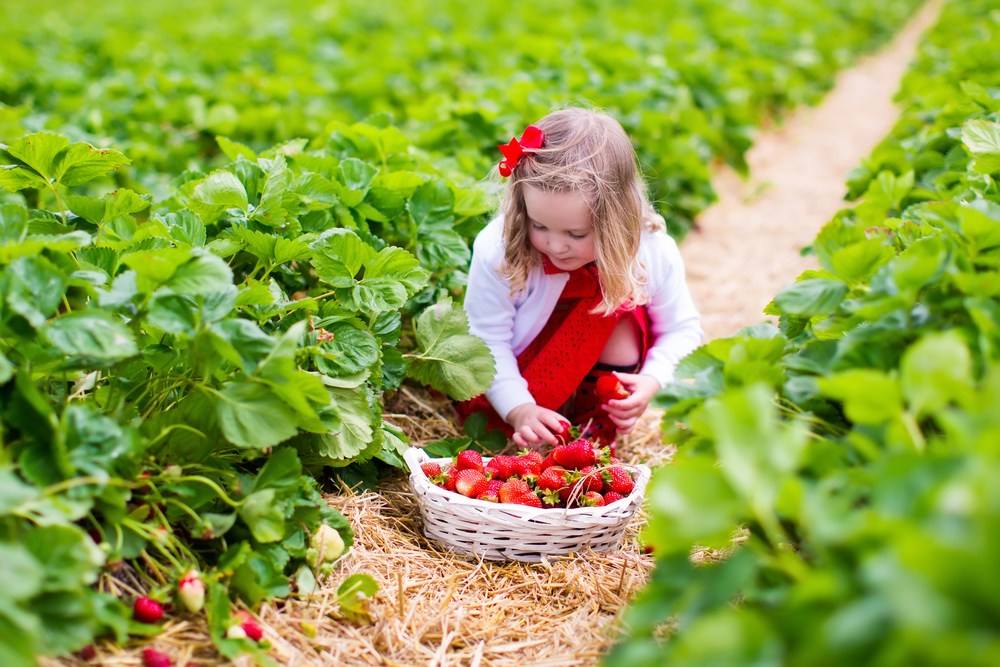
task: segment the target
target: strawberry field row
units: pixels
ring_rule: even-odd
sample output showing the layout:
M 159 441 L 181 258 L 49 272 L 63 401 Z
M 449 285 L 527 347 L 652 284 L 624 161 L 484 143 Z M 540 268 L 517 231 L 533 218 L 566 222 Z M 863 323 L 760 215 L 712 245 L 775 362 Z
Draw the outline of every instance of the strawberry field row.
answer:
M 779 317 L 779 327 L 759 324 L 706 345 L 681 362 L 680 375 L 690 379 L 670 385 L 656 400 L 666 410 L 665 425 L 681 444 L 676 463 L 656 473 L 650 486 L 650 536 L 660 556 L 651 583 L 629 612 L 634 634 L 605 661 L 610 665 L 993 665 L 1000 659 L 1000 585 L 995 572 L 1000 553 L 1000 498 L 995 491 L 1000 467 L 1000 195 L 1000 12 L 987 0 L 953 0 L 926 39 L 899 95 L 906 108 L 894 131 L 851 176 L 850 188 L 863 201 L 826 224 L 811 247 L 821 266 L 781 289 L 765 312 Z M 738 546 L 715 564 L 694 566 L 687 559 L 692 546 L 727 548 L 737 526 L 743 527 Z
M 247 5 L 226 0 L 181 0 L 169 3 L 90 2 L 76 0 L 33 4 L 5 3 L 0 18 L 9 35 L 0 63 L 0 121 L 0 141 L 11 142 L 26 131 L 49 129 L 79 140 L 123 149 L 138 165 L 119 184 L 164 198 L 171 178 L 194 165 L 204 169 L 217 165 L 214 135 L 224 135 L 258 149 L 300 137 L 326 137 L 332 129 L 368 118 L 376 126 L 393 118 L 418 149 L 431 157 L 438 173 L 458 182 L 480 179 L 495 159 L 495 145 L 559 104 L 584 100 L 609 110 L 633 136 L 657 201 L 676 236 L 684 235 L 692 218 L 714 198 L 708 180 L 710 163 L 723 159 L 741 170 L 753 128 L 788 105 L 814 101 L 831 85 L 835 71 L 888 37 L 919 2 L 915 0 L 876 1 L 772 0 L 763 3 L 722 0 L 645 0 L 629 3 L 546 0 L 527 3 L 399 1 L 336 5 L 315 0 L 290 4 L 268 0 Z

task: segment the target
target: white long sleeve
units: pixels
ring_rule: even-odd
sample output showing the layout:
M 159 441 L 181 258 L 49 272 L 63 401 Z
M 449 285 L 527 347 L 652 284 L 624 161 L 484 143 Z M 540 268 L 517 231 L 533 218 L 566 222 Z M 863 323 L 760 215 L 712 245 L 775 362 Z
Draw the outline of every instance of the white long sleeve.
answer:
M 499 270 L 503 260 L 502 218 L 497 217 L 475 239 L 464 307 L 469 319 L 470 332 L 484 340 L 493 355 L 496 365 L 496 376 L 485 396 L 503 419 L 517 405 L 535 402 L 518 370 L 516 358 L 535 338 L 547 322 L 569 277 L 567 273 L 545 274 L 541 266 L 530 272 L 525 290 L 511 297 L 508 282 L 500 278 Z M 698 346 L 702 337 L 699 317 L 685 282 L 683 262 L 674 240 L 664 233 L 645 232 L 640 243 L 639 258 L 645 267 L 650 301 L 646 305 L 654 342 L 639 373 L 654 376 L 662 386 L 672 379 L 677 362 Z

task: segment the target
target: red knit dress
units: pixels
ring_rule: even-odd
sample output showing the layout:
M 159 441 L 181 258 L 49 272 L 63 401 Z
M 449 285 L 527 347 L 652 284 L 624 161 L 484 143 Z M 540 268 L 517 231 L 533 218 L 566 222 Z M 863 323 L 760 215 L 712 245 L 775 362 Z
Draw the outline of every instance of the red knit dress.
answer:
M 635 317 L 641 332 L 641 358 L 644 359 L 651 342 L 647 315 L 644 307 L 621 309 L 609 316 L 589 312 L 602 304 L 602 298 L 596 266 L 592 263 L 572 271 L 552 314 L 541 332 L 517 357 L 519 371 L 528 384 L 528 389 L 538 405 L 563 414 L 575 424 L 585 428 L 584 436 L 608 444 L 614 442 L 616 428 L 600 405 L 593 391 L 597 376 L 610 374 L 614 370 L 635 372 L 637 368 L 624 369 L 597 363 L 612 333 L 622 316 L 629 312 Z M 463 422 L 473 413 L 485 413 L 488 418 L 487 429 L 502 429 L 509 437 L 513 435 L 513 428 L 501 419 L 483 394 L 470 400 L 456 404 L 456 409 Z M 563 273 L 543 256 L 545 274 Z M 564 412 L 569 406 L 571 414 Z

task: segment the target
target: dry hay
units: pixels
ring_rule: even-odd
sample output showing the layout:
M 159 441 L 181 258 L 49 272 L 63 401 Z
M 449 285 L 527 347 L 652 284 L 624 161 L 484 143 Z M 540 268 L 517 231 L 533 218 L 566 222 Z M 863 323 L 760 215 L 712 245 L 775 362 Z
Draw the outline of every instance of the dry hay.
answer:
M 256 615 L 271 646 L 267 656 L 279 665 L 409 665 L 488 667 L 563 667 L 595 665 L 613 644 L 620 628 L 619 617 L 632 596 L 643 586 L 653 566 L 652 558 L 643 554 L 639 534 L 646 517 L 640 510 L 627 529 L 621 550 L 608 555 L 582 554 L 541 563 L 489 562 L 452 554 L 423 536 L 421 516 L 406 475 L 400 471 L 382 480 L 377 493 L 348 491 L 328 496 L 328 502 L 348 517 L 355 532 L 355 544 L 342 566 L 327 580 L 318 595 L 301 599 L 294 597 L 263 606 Z M 229 665 L 212 649 L 203 615 L 169 615 L 162 633 L 151 642 L 122 647 L 99 643 L 96 657 L 86 664 L 76 656 L 40 660 L 41 667 L 92 665 L 130 667 L 141 664 L 140 650 L 149 645 L 168 654 L 176 665 Z M 404 387 L 387 401 L 385 417 L 402 427 L 416 444 L 462 435 L 448 401 L 418 388 Z M 633 432 L 620 442 L 618 455 L 627 462 L 659 465 L 669 461 L 674 449 L 659 442 L 659 415 L 650 409 Z M 335 590 L 346 577 L 358 572 L 372 575 L 380 587 L 370 606 L 371 624 L 354 626 L 338 613 Z M 131 597 L 143 589 L 137 578 L 105 577 L 105 584 Z M 253 664 L 246 655 L 235 664 Z

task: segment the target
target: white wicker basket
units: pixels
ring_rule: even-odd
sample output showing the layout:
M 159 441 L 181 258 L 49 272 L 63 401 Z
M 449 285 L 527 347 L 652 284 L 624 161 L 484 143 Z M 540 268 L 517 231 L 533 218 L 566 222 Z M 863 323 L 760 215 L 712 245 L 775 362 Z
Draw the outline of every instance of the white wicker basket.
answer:
M 500 504 L 468 498 L 441 488 L 430 482 L 420 467 L 424 462 L 451 464 L 451 459 L 432 459 L 420 448 L 411 447 L 403 454 L 410 471 L 411 486 L 419 502 L 424 521 L 425 535 L 453 551 L 489 560 L 511 559 L 536 563 L 546 557 L 585 552 L 588 547 L 596 553 L 610 552 L 618 547 L 627 525 L 641 504 L 650 475 L 649 466 L 627 466 L 638 471 L 635 488 L 630 496 L 603 507 L 582 507 L 570 509 L 544 509 L 508 504 Z

